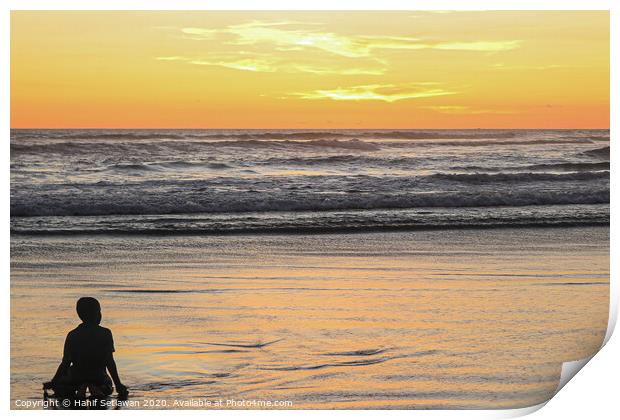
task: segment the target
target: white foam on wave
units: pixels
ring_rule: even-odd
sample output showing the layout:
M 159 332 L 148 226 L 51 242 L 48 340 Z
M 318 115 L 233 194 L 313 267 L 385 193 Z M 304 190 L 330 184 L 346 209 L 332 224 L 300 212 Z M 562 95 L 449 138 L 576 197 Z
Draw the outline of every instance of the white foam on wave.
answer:
M 579 204 L 603 204 L 609 202 L 609 188 L 585 187 L 579 190 L 569 191 L 543 189 L 489 190 L 472 190 L 432 192 L 428 191 L 383 191 L 379 189 L 375 192 L 367 188 L 348 193 L 299 190 L 293 189 L 261 191 L 232 188 L 228 191 L 215 187 L 169 186 L 165 188 L 154 186 L 137 188 L 130 186 L 101 185 L 94 186 L 24 193 L 11 199 L 11 217 L 51 216 L 78 216 L 124 214 L 145 215 L 154 214 L 225 213 L 283 211 L 312 211 L 395 208 L 513 206 Z

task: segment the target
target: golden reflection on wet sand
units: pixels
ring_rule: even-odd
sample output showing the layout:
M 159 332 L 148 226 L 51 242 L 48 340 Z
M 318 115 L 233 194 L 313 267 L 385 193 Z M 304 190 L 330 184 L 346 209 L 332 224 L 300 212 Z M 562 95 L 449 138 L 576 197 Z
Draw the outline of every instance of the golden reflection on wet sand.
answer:
M 558 383 L 562 362 L 587 357 L 600 346 L 607 324 L 609 289 L 608 228 L 568 228 L 564 229 L 477 230 L 301 236 L 143 237 L 13 237 L 11 288 L 11 399 L 40 398 L 40 383 L 51 378 L 61 356 L 64 335 L 78 322 L 72 309 L 78 296 L 93 295 L 102 301 L 104 325 L 113 330 L 120 373 L 135 398 L 201 398 L 291 400 L 294 408 L 484 408 L 521 407 L 536 404 L 551 397 Z

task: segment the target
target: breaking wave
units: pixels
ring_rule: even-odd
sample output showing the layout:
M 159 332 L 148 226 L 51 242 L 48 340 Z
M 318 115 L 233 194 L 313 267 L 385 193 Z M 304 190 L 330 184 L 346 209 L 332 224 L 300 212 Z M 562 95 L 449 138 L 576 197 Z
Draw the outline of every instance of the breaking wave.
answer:
M 425 192 L 413 193 L 393 191 L 389 193 L 354 192 L 346 194 L 327 195 L 320 193 L 307 193 L 289 190 L 260 196 L 252 191 L 231 193 L 213 191 L 210 195 L 203 189 L 179 191 L 170 194 L 165 188 L 161 191 L 141 191 L 138 196 L 135 190 L 116 188 L 99 191 L 85 188 L 71 193 L 64 192 L 32 194 L 11 200 L 11 217 L 56 216 L 132 215 L 210 213 L 278 212 L 287 211 L 319 211 L 365 209 L 459 207 L 513 206 L 582 204 L 600 204 L 609 203 L 609 188 L 590 188 L 572 191 L 563 191 L 528 189 L 497 191 Z
M 451 174 L 435 174 L 430 176 L 431 178 L 466 183 L 478 184 L 497 183 L 515 183 L 545 181 L 582 181 L 604 179 L 609 179 L 609 172 L 605 171 L 599 172 L 572 172 L 563 174 L 545 173 L 530 172 L 516 173 L 499 173 Z
M 501 167 L 497 166 L 460 166 L 452 167 L 456 170 L 475 171 L 510 171 L 514 170 L 525 171 L 565 171 L 569 172 L 590 171 L 602 171 L 610 169 L 610 161 L 606 161 L 602 162 L 578 162 L 564 163 L 542 164 L 518 166 L 505 166 Z
M 78 141 L 58 141 L 30 144 L 11 143 L 11 155 L 28 154 L 59 154 L 66 155 L 100 153 L 118 153 L 122 154 L 141 153 L 146 151 L 157 152 L 188 152 L 224 148 L 263 149 L 282 149 L 291 148 L 314 149 L 339 149 L 363 151 L 375 151 L 383 149 L 430 147 L 477 147 L 523 145 L 574 144 L 591 143 L 589 139 L 539 139 L 531 140 L 525 139 L 503 140 L 473 140 L 447 141 L 443 140 L 431 141 L 392 141 L 388 142 L 361 140 L 357 138 L 341 139 L 297 140 L 273 140 L 241 139 L 237 138 L 233 140 L 193 141 L 173 140 L 162 140 L 143 142 L 122 141 L 110 142 Z
M 610 157 L 610 146 L 605 146 L 607 147 L 603 147 L 589 150 L 582 152 L 582 154 L 587 156 L 599 158 L 604 158 L 609 159 Z

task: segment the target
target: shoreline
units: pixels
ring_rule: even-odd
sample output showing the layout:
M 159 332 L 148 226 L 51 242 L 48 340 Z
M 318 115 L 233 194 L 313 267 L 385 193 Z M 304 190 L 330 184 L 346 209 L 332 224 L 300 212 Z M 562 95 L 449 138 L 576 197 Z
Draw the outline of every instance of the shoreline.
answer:
M 174 230 L 176 231 L 154 229 L 129 231 L 115 231 L 111 230 L 101 231 L 73 231 L 39 232 L 35 231 L 21 232 L 10 232 L 11 237 L 66 237 L 95 236 L 131 237 L 135 236 L 156 237 L 197 236 L 277 236 L 281 235 L 292 236 L 344 234 L 358 234 L 375 233 L 443 231 L 484 230 L 531 229 L 589 228 L 593 227 L 610 228 L 610 224 L 597 222 L 585 223 L 560 222 L 556 224 L 543 223 L 539 224 L 535 223 L 514 225 L 500 224 L 479 225 L 443 226 L 429 226 L 367 227 L 363 228 L 353 227 L 345 227 L 294 228 L 281 228 L 249 229 L 236 231 L 231 229 L 226 231 L 216 230 Z

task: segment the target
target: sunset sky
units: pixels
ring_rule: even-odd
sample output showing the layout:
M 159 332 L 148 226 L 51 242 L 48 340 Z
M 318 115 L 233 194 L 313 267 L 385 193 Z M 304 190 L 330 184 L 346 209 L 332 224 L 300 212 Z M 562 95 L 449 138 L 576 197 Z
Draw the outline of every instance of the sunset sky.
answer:
M 11 127 L 16 128 L 341 128 L 609 128 L 609 12 L 576 11 L 436 12 L 218 12 L 214 11 L 132 12 L 98 11 L 78 12 L 13 12 L 11 15 Z

